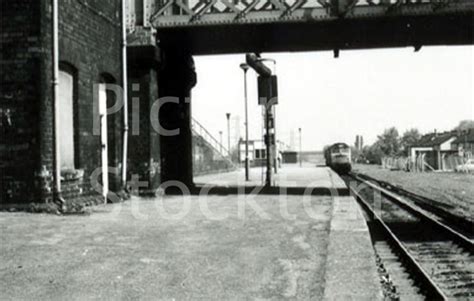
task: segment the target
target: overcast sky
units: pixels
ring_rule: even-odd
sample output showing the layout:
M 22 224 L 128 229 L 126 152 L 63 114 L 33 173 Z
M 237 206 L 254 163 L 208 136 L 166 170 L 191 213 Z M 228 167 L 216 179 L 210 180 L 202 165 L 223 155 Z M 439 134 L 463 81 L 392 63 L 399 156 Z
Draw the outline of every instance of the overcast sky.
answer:
M 422 132 L 451 130 L 461 119 L 474 119 L 474 47 L 425 47 L 415 54 L 412 48 L 352 51 L 343 51 L 338 59 L 333 59 L 333 52 L 272 53 L 261 56 L 277 59 L 276 70 L 279 83 L 279 103 L 277 109 L 277 137 L 289 144 L 292 129 L 298 139 L 298 128 L 302 127 L 302 142 L 304 150 L 321 150 L 325 145 L 340 141 L 354 144 L 356 134 L 363 135 L 366 144 L 373 143 L 378 135 L 386 128 L 396 126 L 401 133 L 410 128 L 416 127 Z M 198 79 L 198 83 L 193 92 L 192 108 L 194 117 L 219 139 L 219 131 L 223 131 L 225 144 L 227 140 L 227 126 L 225 113 L 229 112 L 234 116 L 240 116 L 240 136 L 244 137 L 244 105 L 243 72 L 238 65 L 245 60 L 243 53 L 239 55 L 203 56 L 195 57 Z M 260 139 L 262 131 L 261 108 L 257 105 L 256 74 L 250 69 L 248 73 L 249 95 L 249 122 L 251 139 Z M 235 125 L 235 120 L 231 125 L 233 134 Z

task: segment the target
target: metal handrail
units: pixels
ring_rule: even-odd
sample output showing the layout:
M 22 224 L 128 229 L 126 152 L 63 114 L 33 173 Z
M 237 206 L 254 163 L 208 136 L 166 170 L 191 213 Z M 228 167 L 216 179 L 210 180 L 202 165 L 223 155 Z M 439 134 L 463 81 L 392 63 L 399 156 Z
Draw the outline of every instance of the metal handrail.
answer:
M 227 160 L 233 166 L 235 165 L 234 164 L 231 159 L 231 155 L 229 151 L 213 136 L 209 132 L 204 126 L 196 120 L 197 119 L 192 118 L 192 131 L 201 137 L 223 158 Z

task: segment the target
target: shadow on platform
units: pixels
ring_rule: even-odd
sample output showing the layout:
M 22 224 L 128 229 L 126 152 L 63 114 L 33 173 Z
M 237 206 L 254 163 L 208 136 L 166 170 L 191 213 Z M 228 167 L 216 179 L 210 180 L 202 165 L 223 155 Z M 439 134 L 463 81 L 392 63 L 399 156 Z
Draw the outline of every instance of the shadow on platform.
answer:
M 188 189 L 190 191 L 184 191 L 177 187 L 169 187 L 164 191 L 168 195 L 181 195 L 185 194 L 196 195 L 295 195 L 330 196 L 350 196 L 349 188 L 309 187 L 298 187 L 270 186 L 272 187 L 264 186 L 221 186 L 197 185 Z

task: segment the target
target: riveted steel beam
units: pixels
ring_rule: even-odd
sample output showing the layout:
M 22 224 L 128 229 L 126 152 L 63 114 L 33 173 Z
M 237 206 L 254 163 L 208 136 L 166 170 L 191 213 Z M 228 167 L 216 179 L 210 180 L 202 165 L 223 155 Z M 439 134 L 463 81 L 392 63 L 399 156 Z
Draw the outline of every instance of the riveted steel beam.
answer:
M 155 28 L 219 25 L 242 24 L 262 24 L 286 22 L 317 22 L 345 18 L 373 18 L 384 17 L 388 14 L 392 17 L 404 17 L 424 15 L 429 16 L 435 14 L 449 14 L 453 13 L 464 14 L 474 13 L 474 0 L 431 0 L 420 2 L 408 2 L 401 0 L 395 2 L 382 0 L 378 2 L 371 1 L 345 0 L 320 0 L 314 1 L 298 0 L 289 2 L 289 0 L 245 0 L 236 4 L 229 0 L 220 0 L 200 1 L 192 8 L 182 0 L 169 0 L 164 2 L 152 18 L 152 23 Z M 180 7 L 180 13 L 173 13 L 172 7 Z M 225 9 L 221 10 L 223 5 Z

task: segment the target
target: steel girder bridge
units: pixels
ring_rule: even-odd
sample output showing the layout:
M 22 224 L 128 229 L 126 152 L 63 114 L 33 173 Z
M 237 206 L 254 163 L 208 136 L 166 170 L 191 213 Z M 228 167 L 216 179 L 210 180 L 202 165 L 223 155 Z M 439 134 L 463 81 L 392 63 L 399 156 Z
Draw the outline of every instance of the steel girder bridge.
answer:
M 168 44 L 186 48 L 193 54 L 207 54 L 256 52 L 328 50 L 360 49 L 413 46 L 416 50 L 425 45 L 460 45 L 473 44 L 474 0 L 187 0 L 141 0 L 134 3 L 143 2 L 137 18 L 136 10 L 129 15 L 129 26 L 134 27 L 137 19 L 142 19 L 141 26 L 155 28 L 160 45 L 164 46 Z
M 341 50 L 400 47 L 413 47 L 417 50 L 426 45 L 472 45 L 473 41 L 474 0 L 181 0 L 128 0 L 128 63 L 131 82 L 144 83 L 148 90 L 144 95 L 148 95 L 145 103 L 152 102 L 151 95 L 178 97 L 180 102 L 164 105 L 159 114 L 160 122 L 168 129 L 180 128 L 179 136 L 160 136 L 159 145 L 150 146 L 150 155 L 159 148 L 160 156 L 160 182 L 175 180 L 193 188 L 192 136 L 191 112 L 189 98 L 196 81 L 196 73 L 192 57 L 196 55 L 267 52 L 334 50 L 336 56 Z M 154 161 L 154 157 L 145 157 L 135 164 L 147 164 Z

